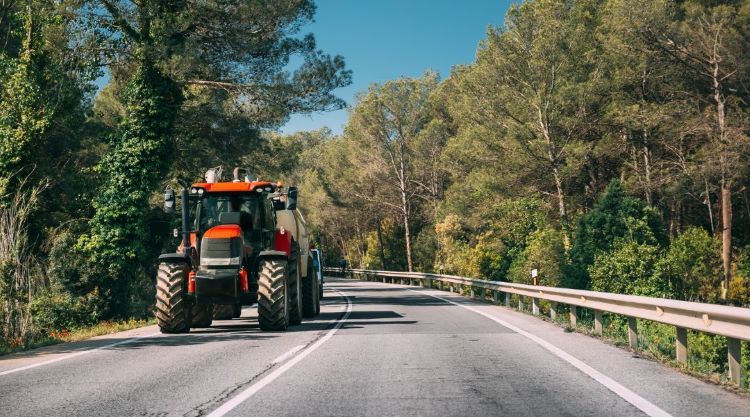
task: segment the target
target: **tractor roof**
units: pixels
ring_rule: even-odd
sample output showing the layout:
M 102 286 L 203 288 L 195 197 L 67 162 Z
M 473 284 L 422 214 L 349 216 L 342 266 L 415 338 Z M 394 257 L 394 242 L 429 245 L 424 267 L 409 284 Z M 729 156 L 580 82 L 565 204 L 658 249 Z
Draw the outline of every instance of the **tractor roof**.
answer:
M 203 183 L 195 183 L 191 186 L 194 188 L 203 188 L 207 193 L 218 192 L 252 192 L 260 188 L 266 191 L 276 191 L 279 186 L 279 184 L 275 182 L 263 181 L 253 181 L 251 182 L 225 182 Z

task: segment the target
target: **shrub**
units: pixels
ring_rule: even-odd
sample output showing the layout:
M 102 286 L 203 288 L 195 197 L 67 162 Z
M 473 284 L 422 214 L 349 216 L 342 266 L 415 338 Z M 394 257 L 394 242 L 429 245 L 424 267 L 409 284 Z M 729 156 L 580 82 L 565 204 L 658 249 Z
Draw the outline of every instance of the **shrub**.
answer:
M 559 286 L 565 261 L 565 253 L 562 232 L 550 227 L 546 227 L 533 232 L 529 237 L 526 246 L 523 250 L 513 261 L 508 274 L 510 281 L 524 283 L 530 283 L 530 271 L 538 268 L 540 285 L 551 286 Z
M 593 264 L 588 271 L 591 278 L 591 290 L 616 293 L 660 297 L 668 297 L 671 293 L 669 282 L 656 273 L 656 267 L 660 254 L 660 248 L 654 245 L 646 244 L 630 240 L 616 241 L 612 251 L 598 253 Z
M 657 268 L 664 277 L 669 280 L 675 292 L 675 297 L 689 301 L 714 302 L 719 300 L 722 277 L 721 246 L 719 241 L 711 237 L 706 230 L 696 227 L 688 227 L 683 233 L 674 239 Z
M 84 297 L 75 297 L 64 293 L 46 292 L 35 297 L 31 305 L 32 316 L 36 330 L 46 335 L 65 330 L 69 330 L 96 323 L 100 317 L 100 302 L 98 293 L 94 292 Z

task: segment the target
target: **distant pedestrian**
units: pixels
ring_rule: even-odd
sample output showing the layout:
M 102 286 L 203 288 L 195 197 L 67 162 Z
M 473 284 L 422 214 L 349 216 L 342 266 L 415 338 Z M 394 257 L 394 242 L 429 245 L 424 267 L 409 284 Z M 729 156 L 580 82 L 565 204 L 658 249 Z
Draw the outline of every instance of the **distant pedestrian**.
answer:
M 339 261 L 339 263 L 340 271 L 342 275 L 345 273 L 347 265 L 347 263 L 346 259 L 342 258 Z

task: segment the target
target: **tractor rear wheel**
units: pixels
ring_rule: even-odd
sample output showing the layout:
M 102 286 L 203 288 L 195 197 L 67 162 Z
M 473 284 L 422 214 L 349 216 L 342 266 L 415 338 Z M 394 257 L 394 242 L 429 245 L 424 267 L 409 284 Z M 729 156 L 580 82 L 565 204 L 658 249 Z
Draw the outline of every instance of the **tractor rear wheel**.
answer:
M 267 331 L 282 331 L 286 330 L 289 324 L 290 312 L 287 275 L 287 262 L 279 260 L 266 260 L 261 262 L 261 269 L 259 273 L 258 284 L 258 320 L 260 328 Z
M 313 271 L 312 260 L 308 258 L 308 269 L 307 267 L 308 275 L 303 280 L 302 296 L 303 300 L 303 313 L 304 317 L 309 318 L 317 316 L 319 312 L 320 308 L 319 289 L 315 272 Z
M 302 323 L 303 311 L 303 303 L 301 289 L 301 280 L 299 268 L 299 249 L 293 241 L 289 263 L 289 276 L 289 285 L 290 325 L 296 325 Z
M 218 320 L 229 320 L 233 318 L 234 310 L 233 305 L 213 305 L 213 319 Z
M 204 305 L 201 304 L 197 305 L 193 305 L 192 310 L 192 328 L 203 328 L 210 327 L 212 323 L 212 306 L 209 304 Z
M 160 263 L 158 268 L 156 284 L 156 309 L 155 313 L 158 325 L 162 333 L 180 333 L 189 332 L 191 323 L 191 308 L 185 296 L 186 292 L 186 281 L 188 273 L 188 268 L 186 264 L 182 263 Z

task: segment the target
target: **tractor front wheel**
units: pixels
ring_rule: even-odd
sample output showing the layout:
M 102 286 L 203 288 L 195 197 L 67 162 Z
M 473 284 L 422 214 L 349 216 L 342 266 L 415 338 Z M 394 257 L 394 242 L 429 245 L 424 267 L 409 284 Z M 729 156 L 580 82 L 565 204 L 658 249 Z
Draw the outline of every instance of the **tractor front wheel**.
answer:
M 155 313 L 158 325 L 162 333 L 182 333 L 189 332 L 191 324 L 191 307 L 185 296 L 186 292 L 186 281 L 188 273 L 188 268 L 186 264 L 182 263 L 160 263 L 158 268 L 156 284 L 156 309 Z
M 287 262 L 282 260 L 263 260 L 261 264 L 258 281 L 258 321 L 261 329 L 267 331 L 282 331 L 286 330 L 289 324 L 290 314 L 290 306 L 289 304 Z

